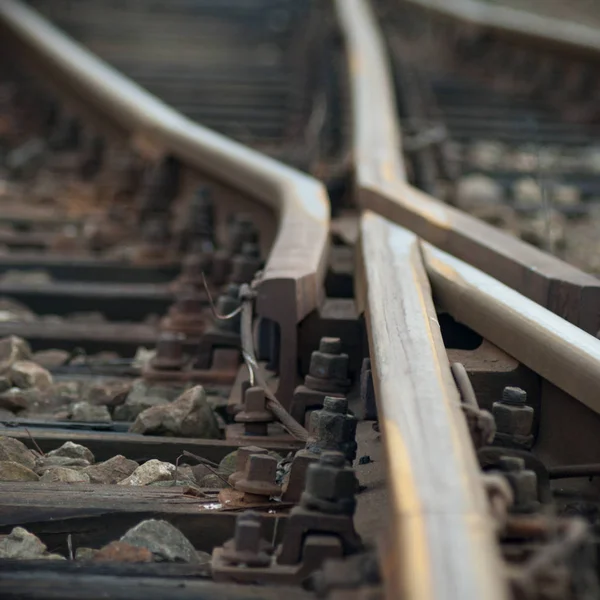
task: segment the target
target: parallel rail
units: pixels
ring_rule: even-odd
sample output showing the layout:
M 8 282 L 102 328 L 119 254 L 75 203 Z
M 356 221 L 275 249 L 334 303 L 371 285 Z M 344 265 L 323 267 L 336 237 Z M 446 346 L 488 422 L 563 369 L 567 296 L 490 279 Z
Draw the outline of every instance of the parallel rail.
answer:
M 600 343 L 591 335 L 598 331 L 600 281 L 447 205 L 408 185 L 400 154 L 400 134 L 395 116 L 391 79 L 382 41 L 367 3 L 360 0 L 338 1 L 337 7 L 347 48 L 351 76 L 355 198 L 362 209 L 357 296 L 366 315 L 375 389 L 388 463 L 388 478 L 392 485 L 394 519 L 388 543 L 392 550 L 384 564 L 390 581 L 409 598 L 503 598 L 509 595 L 501 574 L 499 552 L 486 516 L 472 445 L 465 432 L 440 335 L 425 271 L 430 279 L 435 299 L 454 317 L 531 368 L 566 393 L 572 400 L 543 396 L 541 435 L 548 449 L 547 421 L 543 412 L 556 404 L 574 411 L 573 398 L 594 423 L 598 407 L 594 394 L 600 369 Z M 441 521 L 453 534 L 445 539 L 438 528 Z
M 460 408 L 458 393 L 453 383 L 420 254 L 417 236 L 366 210 L 361 216 L 360 269 L 358 273 L 358 299 L 366 313 L 374 381 L 388 464 L 388 480 L 392 486 L 393 526 L 390 530 L 388 543 L 391 551 L 384 563 L 391 598 L 400 591 L 404 598 L 505 598 L 507 593 L 499 572 L 500 558 L 487 515 L 475 457 Z M 349 55 L 353 100 L 355 175 L 354 183 L 357 201 L 362 208 L 381 210 L 380 197 L 395 203 L 401 190 L 408 189 L 399 150 L 399 134 L 393 112 L 393 97 L 382 42 L 366 2 L 359 0 L 340 0 L 337 5 Z M 378 98 L 377 110 L 373 106 L 373 98 Z M 420 234 L 412 222 L 409 227 Z
M 325 187 L 316 180 L 187 119 L 136 85 L 56 29 L 22 3 L 15 0 L 6 0 L 0 7 L 0 19 L 2 31 L 16 40 L 26 55 L 33 56 L 41 68 L 60 77 L 60 81 L 76 94 L 80 101 L 93 109 L 153 156 L 170 154 L 204 174 L 246 194 L 251 190 L 252 199 L 272 209 L 279 215 L 278 232 L 258 288 L 257 310 L 260 315 L 278 323 L 288 343 L 282 344 L 280 359 L 281 372 L 289 374 L 280 381 L 278 395 L 291 395 L 295 382 L 297 325 L 306 315 L 317 307 L 321 298 L 329 241 L 329 205 Z
M 355 164 L 373 164 L 370 168 L 358 167 L 356 172 L 360 180 L 357 196 L 357 203 L 409 229 L 425 240 L 480 269 L 531 299 L 594 335 L 600 330 L 600 282 L 595 278 L 461 211 L 440 202 L 405 182 L 403 167 L 393 152 L 382 153 L 382 149 L 399 148 L 400 135 L 395 115 L 391 78 L 381 38 L 377 42 L 361 31 L 369 24 L 374 36 L 377 32 L 373 16 L 365 3 L 349 2 L 346 7 L 338 5 L 346 39 L 351 78 Z M 377 111 L 367 102 L 374 97 L 378 98 Z M 373 48 L 379 48 L 379 63 L 373 60 Z M 382 139 L 369 137 L 369 132 L 382 132 Z

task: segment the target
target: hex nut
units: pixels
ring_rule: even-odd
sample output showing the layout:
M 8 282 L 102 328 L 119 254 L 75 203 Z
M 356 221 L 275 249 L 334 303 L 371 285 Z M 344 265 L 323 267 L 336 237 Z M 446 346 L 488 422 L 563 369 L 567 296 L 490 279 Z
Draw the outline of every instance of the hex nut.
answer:
M 301 504 L 306 508 L 336 514 L 342 513 L 347 514 L 353 513 L 356 504 L 355 495 L 357 488 L 357 480 L 353 469 L 346 465 L 345 456 L 339 452 L 324 452 L 317 463 L 310 464 L 306 474 L 305 490 L 301 498 Z

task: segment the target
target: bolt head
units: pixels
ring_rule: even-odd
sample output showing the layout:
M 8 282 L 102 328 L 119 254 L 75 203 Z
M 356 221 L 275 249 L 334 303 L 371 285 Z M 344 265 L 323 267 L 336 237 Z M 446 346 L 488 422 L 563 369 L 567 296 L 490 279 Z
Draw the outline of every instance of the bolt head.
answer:
M 339 398 L 328 396 L 324 398 L 323 406 L 323 410 L 328 412 L 342 414 L 347 414 L 348 410 L 348 402 L 346 398 Z
M 270 483 L 275 483 L 276 479 L 277 460 L 273 457 L 266 454 L 253 454 L 248 457 L 246 464 L 245 473 L 246 480 L 256 482 L 260 481 Z
M 330 354 L 340 354 L 342 345 L 341 343 L 341 339 L 336 337 L 322 337 L 319 344 L 319 352 Z
M 503 389 L 502 398 L 502 402 L 511 405 L 522 405 L 526 404 L 527 397 L 527 393 L 522 389 L 517 387 L 512 387 L 508 386 Z
M 246 390 L 244 399 L 245 401 L 245 406 L 244 408 L 245 412 L 261 412 L 266 410 L 266 400 L 263 388 L 257 387 L 251 387 Z

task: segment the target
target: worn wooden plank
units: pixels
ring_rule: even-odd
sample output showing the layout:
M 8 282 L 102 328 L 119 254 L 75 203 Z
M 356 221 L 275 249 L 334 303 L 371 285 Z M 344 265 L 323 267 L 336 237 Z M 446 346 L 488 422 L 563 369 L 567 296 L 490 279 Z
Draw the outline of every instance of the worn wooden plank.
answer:
M 392 497 L 393 524 L 390 528 L 392 554 L 384 562 L 392 597 L 427 599 L 498 599 L 508 597 L 501 576 L 499 551 L 488 515 L 485 496 L 479 477 L 479 469 L 461 409 L 458 393 L 453 382 L 416 236 L 367 210 L 361 220 L 361 254 L 360 287 L 366 312 L 371 360 L 380 421 L 385 443 Z
M 393 99 L 393 87 L 387 59 L 381 56 L 382 42 L 372 13 L 364 0 L 338 0 L 336 4 L 347 48 L 352 96 L 353 151 L 356 162 L 355 181 L 357 203 L 409 229 L 425 240 L 477 267 L 592 334 L 600 330 L 600 281 L 593 277 L 469 215 L 438 201 L 408 184 L 400 154 L 400 134 Z
M 16 526 L 22 526 L 42 539 L 51 551 L 67 553 L 67 535 L 71 535 L 74 546 L 100 547 L 124 534 L 127 530 L 145 519 L 164 519 L 180 529 L 197 549 L 210 552 L 214 546 L 221 545 L 233 535 L 237 511 L 220 510 L 215 497 L 205 499 L 183 494 L 184 488 L 164 488 L 84 484 L 49 484 L 36 482 L 16 483 L 2 482 L 0 486 L 0 533 L 8 533 Z M 280 521 L 286 520 L 284 515 L 264 514 L 265 535 L 270 537 Z
M 596 412 L 600 414 L 600 400 L 597 393 L 600 385 L 600 340 L 586 333 L 560 317 L 477 269 L 427 243 L 422 243 L 423 254 L 427 271 L 438 303 L 457 320 L 468 326 L 546 379 L 577 399 Z
M 71 441 L 85 446 L 92 451 L 97 461 L 107 460 L 117 454 L 122 454 L 133 460 L 141 461 L 154 458 L 174 463 L 184 450 L 188 451 L 217 463 L 229 453 L 237 450 L 238 445 L 226 440 L 216 440 L 164 437 L 160 436 L 145 436 L 137 434 L 87 431 L 59 431 L 35 429 L 31 433 L 42 450 L 47 452 L 60 446 L 66 441 Z M 261 445 L 284 455 L 291 451 L 298 450 L 303 444 L 297 441 L 287 441 L 277 440 L 272 442 L 265 440 Z M 35 448 L 30 435 L 25 430 L 7 427 L 0 429 L 0 434 L 18 439 L 30 447 Z
M 40 565 L 34 571 L 31 562 L 21 566 L 0 561 L 0 597 L 6 600 L 107 600 L 163 600 L 170 597 L 179 600 L 276 600 L 283 598 L 290 600 L 307 600 L 316 596 L 300 587 L 258 586 L 218 583 L 183 577 L 122 576 L 109 574 L 101 575 L 86 573 L 83 567 L 80 574 L 76 568 L 59 568 L 54 565 Z

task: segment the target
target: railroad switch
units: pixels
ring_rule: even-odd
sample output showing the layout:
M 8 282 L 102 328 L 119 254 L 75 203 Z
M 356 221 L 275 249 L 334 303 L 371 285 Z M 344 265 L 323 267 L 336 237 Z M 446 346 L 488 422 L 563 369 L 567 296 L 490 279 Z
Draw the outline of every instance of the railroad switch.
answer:
M 290 410 L 293 417 L 302 424 L 306 423 L 308 409 L 322 406 L 326 396 L 343 398 L 351 386 L 351 382 L 348 378 L 348 368 L 349 358 L 347 354 L 341 352 L 341 338 L 325 337 L 320 339 L 319 349 L 312 353 L 309 369 L 309 373 L 305 376 L 304 384 L 297 387 L 294 392 Z
M 347 466 L 345 456 L 337 452 L 324 452 L 317 462 L 308 466 L 305 489 L 299 505 L 292 509 L 288 518 L 282 543 L 270 555 L 265 544 L 261 546 L 255 525 L 247 528 L 248 543 L 246 547 L 240 542 L 239 549 L 248 548 L 255 553 L 263 552 L 269 555 L 268 565 L 254 567 L 239 561 L 240 555 L 231 552 L 238 548 L 236 537 L 224 546 L 213 551 L 212 568 L 213 576 L 216 581 L 225 581 L 292 584 L 300 582 L 323 565 L 326 560 L 337 559 L 360 552 L 364 547 L 354 527 L 353 518 L 355 506 L 356 478 L 353 469 Z M 268 457 L 251 457 L 250 461 Z M 241 515 L 237 520 L 246 518 Z M 246 531 L 242 526 L 241 533 Z
M 533 446 L 534 438 L 532 434 L 533 421 L 535 412 L 533 408 L 526 404 L 527 398 L 526 392 L 520 388 L 514 387 L 504 387 L 502 399 L 493 404 L 492 413 L 495 420 L 497 429 L 494 441 L 494 445 L 524 449 L 529 449 Z

